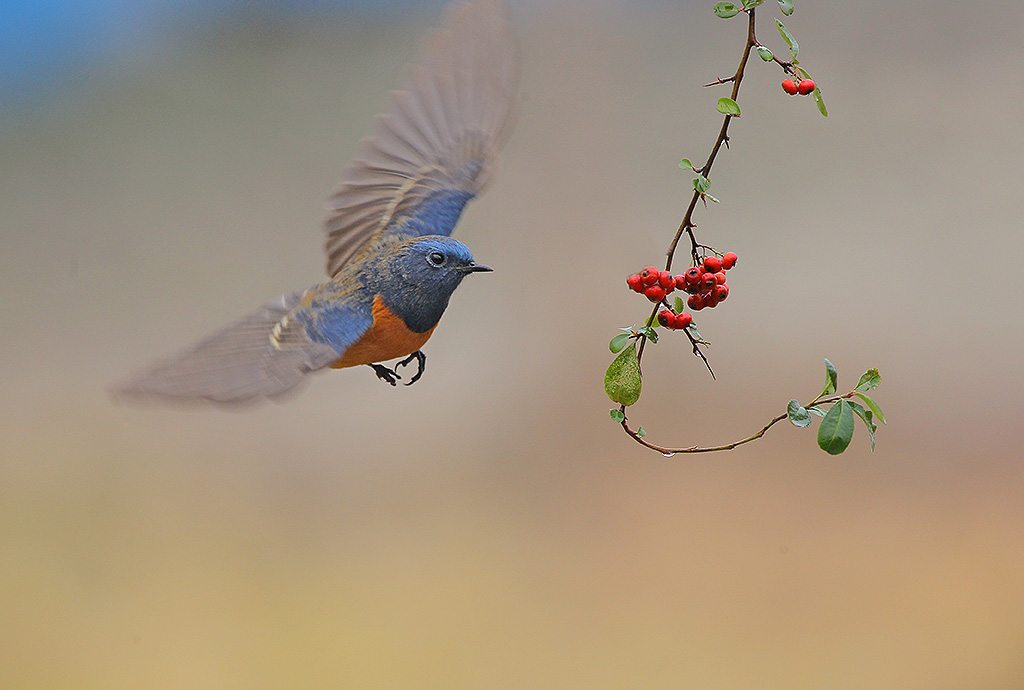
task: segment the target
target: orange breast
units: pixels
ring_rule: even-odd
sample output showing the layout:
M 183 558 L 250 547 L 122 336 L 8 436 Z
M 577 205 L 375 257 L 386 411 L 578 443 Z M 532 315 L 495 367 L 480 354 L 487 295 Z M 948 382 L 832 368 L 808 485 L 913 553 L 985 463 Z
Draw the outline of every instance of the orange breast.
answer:
M 422 333 L 416 333 L 410 330 L 401 319 L 387 308 L 378 294 L 374 299 L 373 310 L 373 322 L 369 329 L 352 345 L 346 349 L 342 357 L 331 365 L 332 368 L 343 368 L 385 361 L 408 355 L 420 349 L 430 337 L 434 328 Z

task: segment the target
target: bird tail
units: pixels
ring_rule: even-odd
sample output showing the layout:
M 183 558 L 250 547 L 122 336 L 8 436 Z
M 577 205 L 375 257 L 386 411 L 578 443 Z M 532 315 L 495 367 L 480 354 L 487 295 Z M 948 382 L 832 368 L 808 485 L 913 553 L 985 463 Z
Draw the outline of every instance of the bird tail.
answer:
M 329 346 L 309 340 L 300 329 L 286 328 L 288 315 L 305 293 L 297 292 L 269 303 L 235 323 L 205 338 L 188 350 L 159 361 L 109 389 L 115 400 L 131 402 L 150 400 L 236 404 L 281 396 L 300 385 L 309 373 L 325 367 L 337 358 L 337 353 Z

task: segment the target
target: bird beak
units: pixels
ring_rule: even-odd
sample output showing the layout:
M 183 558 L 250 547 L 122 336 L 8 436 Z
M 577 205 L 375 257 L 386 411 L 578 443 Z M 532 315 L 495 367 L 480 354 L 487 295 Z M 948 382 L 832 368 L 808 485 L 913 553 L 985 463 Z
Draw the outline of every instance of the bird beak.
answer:
M 467 273 L 474 272 L 490 272 L 494 270 L 487 265 L 479 264 L 475 262 L 472 262 L 466 266 L 460 267 L 459 271 L 460 270 Z

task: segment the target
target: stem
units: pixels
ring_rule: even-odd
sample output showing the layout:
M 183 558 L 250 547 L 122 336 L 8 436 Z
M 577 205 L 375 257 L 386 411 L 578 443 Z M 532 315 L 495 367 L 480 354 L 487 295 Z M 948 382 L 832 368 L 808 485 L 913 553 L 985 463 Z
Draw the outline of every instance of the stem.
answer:
M 667 455 L 673 455 L 679 453 L 689 454 L 713 452 L 730 450 L 760 438 L 775 424 L 788 418 L 786 414 L 782 414 L 775 417 L 756 433 L 741 440 L 723 445 L 705 447 L 693 446 L 685 448 L 665 448 L 649 442 L 628 426 L 628 420 L 624 419 L 621 424 L 626 433 L 643 446 Z M 805 406 L 832 404 L 844 399 L 849 399 L 855 395 L 857 391 L 852 391 L 843 395 L 822 399 L 817 399 Z M 624 412 L 625 406 L 619 408 Z

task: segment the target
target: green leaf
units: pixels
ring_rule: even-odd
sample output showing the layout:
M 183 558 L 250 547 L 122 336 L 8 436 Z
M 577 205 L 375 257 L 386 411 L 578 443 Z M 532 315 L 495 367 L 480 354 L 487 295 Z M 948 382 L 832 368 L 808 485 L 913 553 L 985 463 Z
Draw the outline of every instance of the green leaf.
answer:
M 821 395 L 828 395 L 837 392 L 837 371 L 834 365 L 826 358 L 825 360 L 826 372 L 826 382 Z
M 758 54 L 763 61 L 770 62 L 775 58 L 772 52 L 768 47 L 758 45 L 757 50 Z
M 614 422 L 618 423 L 622 423 L 625 419 L 625 413 L 618 409 L 610 409 L 610 417 Z
M 638 427 L 637 431 L 637 435 L 642 438 L 646 436 L 648 434 L 642 425 Z
M 732 2 L 720 2 L 715 4 L 714 10 L 715 15 L 723 19 L 727 19 L 737 15 L 741 11 Z
M 792 0 L 778 0 L 779 7 L 782 13 L 787 16 L 793 14 L 794 10 Z
M 819 447 L 831 455 L 837 455 L 843 452 L 851 442 L 854 429 L 854 411 L 851 405 L 845 400 L 839 400 L 827 413 L 819 426 L 817 439 Z
M 684 301 L 680 296 L 675 296 L 673 305 L 674 310 L 677 314 L 683 312 L 687 306 Z
M 783 39 L 790 48 L 793 60 L 796 60 L 799 52 L 799 46 L 792 34 L 790 32 L 780 20 L 776 19 L 775 22 L 778 30 Z
M 707 199 L 713 202 L 714 203 L 720 203 L 720 200 L 712 195 L 708 193 L 704 193 L 702 196 Z
M 850 401 L 849 404 L 857 415 L 862 419 L 868 431 L 871 442 L 871 448 L 873 452 L 875 448 L 875 438 L 874 433 L 877 428 L 872 419 L 872 412 L 855 402 Z
M 821 95 L 820 91 L 817 87 L 812 91 L 812 95 L 815 101 L 819 111 L 824 117 L 828 117 L 828 112 Z
M 787 408 L 787 416 L 790 422 L 795 426 L 802 428 L 806 427 L 811 424 L 811 418 L 809 412 L 794 399 L 789 401 Z
M 881 378 L 877 369 L 873 368 L 863 374 L 854 390 L 863 391 L 872 390 L 878 388 Z
M 679 162 L 679 167 L 685 170 L 694 170 L 693 166 L 689 159 L 684 158 Z
M 717 110 L 722 113 L 739 117 L 741 113 L 739 105 L 731 98 L 723 97 L 718 99 Z
M 763 4 L 764 0 L 742 0 L 742 2 L 744 9 L 749 9 Z
M 636 403 L 640 396 L 642 385 L 642 380 L 638 357 L 635 345 L 631 344 L 616 357 L 607 369 L 605 377 L 605 389 L 608 396 L 612 401 L 626 406 Z
M 887 422 L 881 409 L 878 405 L 872 398 L 865 394 L 857 391 L 856 395 L 864 401 L 864 402 L 873 413 L 875 418 L 876 418 L 884 424 L 888 423 Z
M 807 408 L 806 408 L 808 412 L 812 413 L 820 417 L 824 417 L 826 413 L 819 406 L 813 405 Z
M 609 348 L 612 353 L 618 353 L 624 348 L 629 341 L 631 334 L 629 333 L 622 333 L 612 338 L 609 344 Z
M 659 336 L 654 326 L 644 326 L 636 330 L 638 333 L 644 336 L 653 344 L 657 344 Z M 657 322 L 655 316 L 655 324 Z
M 702 175 L 698 175 L 697 177 L 692 180 L 693 188 L 700 193 L 706 192 L 710 187 L 710 182 L 707 178 Z

